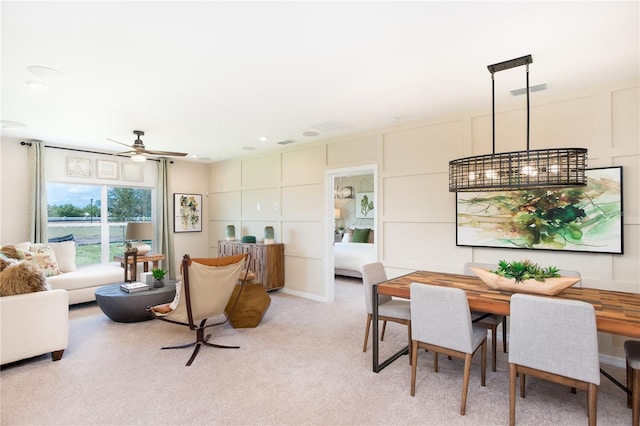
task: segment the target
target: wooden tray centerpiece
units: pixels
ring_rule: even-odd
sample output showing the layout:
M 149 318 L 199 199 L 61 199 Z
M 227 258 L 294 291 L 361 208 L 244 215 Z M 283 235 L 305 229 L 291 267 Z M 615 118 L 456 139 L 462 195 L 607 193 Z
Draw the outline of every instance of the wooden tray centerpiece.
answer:
M 560 276 L 556 267 L 552 266 L 542 269 L 536 264 L 528 260 L 520 262 L 515 261 L 511 263 L 501 260 L 498 265 L 498 269 L 494 271 L 478 268 L 470 268 L 479 278 L 491 288 L 516 292 L 523 292 L 546 295 L 555 295 L 569 287 L 580 281 L 580 277 L 564 277 Z

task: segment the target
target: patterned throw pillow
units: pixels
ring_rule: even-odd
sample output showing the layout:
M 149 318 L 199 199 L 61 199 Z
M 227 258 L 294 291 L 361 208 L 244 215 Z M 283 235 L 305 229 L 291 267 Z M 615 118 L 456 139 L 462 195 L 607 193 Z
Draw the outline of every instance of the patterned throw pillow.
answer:
M 53 249 L 46 247 L 40 247 L 33 251 L 23 252 L 24 260 L 29 263 L 38 267 L 42 272 L 45 277 L 59 275 L 61 272 L 56 259 Z

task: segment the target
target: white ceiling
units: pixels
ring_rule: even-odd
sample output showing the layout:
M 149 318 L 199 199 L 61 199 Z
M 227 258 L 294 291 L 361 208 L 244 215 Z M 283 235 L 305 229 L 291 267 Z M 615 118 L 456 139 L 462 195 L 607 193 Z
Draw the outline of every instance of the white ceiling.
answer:
M 282 147 L 277 142 L 292 139 L 298 144 L 392 125 L 388 118 L 397 117 L 400 123 L 491 106 L 491 81 L 487 65 L 530 54 L 534 57 L 530 70 L 531 85 L 546 83 L 549 89 L 532 94 L 532 99 L 605 82 L 639 78 L 639 2 L 515 2 L 263 2 L 57 2 L 13 2 L 1 1 L 1 119 L 23 123 L 24 127 L 2 127 L 2 136 L 42 140 L 51 145 L 84 147 L 114 153 L 127 149 L 105 139 L 109 138 L 130 144 L 134 141 L 133 129 L 145 130 L 143 140 L 147 149 L 189 152 L 214 162 L 249 154 L 243 147 L 256 147 L 255 153 Z M 525 86 L 524 67 L 496 73 L 496 103 L 524 102 L 524 97 L 512 98 L 508 91 Z M 27 69 L 33 65 L 53 68 L 64 74 L 56 78 L 38 78 Z M 33 89 L 24 83 L 28 80 L 44 82 L 48 89 Z M 318 130 L 315 126 L 332 122 L 347 128 Z M 317 137 L 302 136 L 306 131 L 318 131 Z M 259 141 L 260 136 L 268 136 L 268 142 Z

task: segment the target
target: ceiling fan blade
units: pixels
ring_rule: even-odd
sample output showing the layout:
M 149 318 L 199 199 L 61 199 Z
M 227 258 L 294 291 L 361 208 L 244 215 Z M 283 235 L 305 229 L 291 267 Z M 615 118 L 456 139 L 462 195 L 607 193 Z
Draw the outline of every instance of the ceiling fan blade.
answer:
M 115 143 L 125 146 L 129 148 L 131 148 L 131 145 L 120 142 L 109 138 L 105 138 L 108 140 Z
M 162 156 L 185 156 L 189 155 L 186 153 L 174 152 L 164 151 L 146 150 L 143 152 L 151 155 Z
M 121 152 L 114 154 L 117 155 L 131 155 L 136 154 L 136 151 L 134 150 L 131 150 L 127 151 Z

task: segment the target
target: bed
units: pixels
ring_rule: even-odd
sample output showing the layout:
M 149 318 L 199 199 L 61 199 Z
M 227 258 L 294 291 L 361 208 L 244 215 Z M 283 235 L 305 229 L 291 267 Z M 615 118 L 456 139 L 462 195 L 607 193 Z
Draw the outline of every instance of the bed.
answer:
M 367 243 L 353 242 L 351 240 L 353 233 L 345 232 L 342 242 L 334 243 L 334 275 L 340 275 L 361 278 L 361 266 L 365 264 L 377 261 L 377 254 L 375 245 L 373 243 L 373 231 L 370 231 Z

